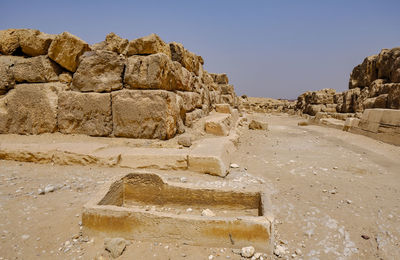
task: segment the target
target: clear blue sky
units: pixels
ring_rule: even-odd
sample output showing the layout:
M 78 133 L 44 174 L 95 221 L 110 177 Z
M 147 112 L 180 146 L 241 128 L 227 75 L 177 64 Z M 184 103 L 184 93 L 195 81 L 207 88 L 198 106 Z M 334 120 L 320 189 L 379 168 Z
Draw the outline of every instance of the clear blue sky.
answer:
M 362 62 L 364 57 L 378 53 L 383 48 L 392 48 L 400 45 L 400 0 L 353 1 L 349 0 L 287 1 L 283 0 L 269 1 L 225 1 L 221 0 L 207 1 L 118 1 L 114 0 L 102 1 L 79 1 L 1 0 L 0 28 L 35 28 L 48 33 L 58 33 L 69 31 L 92 44 L 104 40 L 106 34 L 112 31 L 125 38 L 134 39 L 154 32 L 161 36 L 166 42 L 175 41 L 183 43 L 186 48 L 202 56 L 205 61 L 205 68 L 210 72 L 227 73 L 238 94 L 279 98 L 295 98 L 304 91 L 325 88 L 334 88 L 340 91 L 347 89 L 349 76 L 353 67 Z

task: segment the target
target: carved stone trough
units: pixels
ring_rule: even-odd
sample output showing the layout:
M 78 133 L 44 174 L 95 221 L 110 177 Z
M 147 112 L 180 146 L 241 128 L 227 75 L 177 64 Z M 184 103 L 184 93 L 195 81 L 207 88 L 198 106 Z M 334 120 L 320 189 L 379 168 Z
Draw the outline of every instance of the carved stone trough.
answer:
M 271 252 L 272 245 L 273 221 L 267 211 L 268 199 L 266 195 L 260 192 L 249 192 L 220 189 L 197 188 L 188 183 L 177 183 L 169 184 L 158 175 L 153 173 L 138 173 L 129 174 L 119 178 L 108 185 L 84 206 L 82 221 L 85 234 L 106 237 L 123 237 L 127 239 L 144 240 L 162 242 L 171 242 L 178 241 L 193 245 L 238 248 L 251 245 L 263 252 Z M 204 216 L 200 213 L 205 209 L 210 209 L 216 216 Z

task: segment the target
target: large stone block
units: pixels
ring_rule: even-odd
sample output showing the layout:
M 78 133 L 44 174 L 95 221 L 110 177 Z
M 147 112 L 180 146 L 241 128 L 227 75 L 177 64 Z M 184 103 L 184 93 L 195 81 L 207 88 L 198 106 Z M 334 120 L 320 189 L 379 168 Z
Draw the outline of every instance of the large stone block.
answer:
M 193 53 L 185 49 L 183 45 L 179 43 L 173 42 L 169 44 L 171 52 L 171 57 L 173 61 L 177 61 L 178 62 L 189 71 L 193 72 L 197 75 L 201 74 L 200 73 L 201 61 L 200 57 Z
M 132 89 L 152 89 L 175 90 L 191 91 L 192 85 L 192 77 L 190 72 L 184 68 L 177 62 L 172 62 L 164 53 L 157 53 L 157 54 L 146 56 L 132 56 L 127 59 L 127 63 L 124 80 L 125 88 Z
M 67 32 L 63 32 L 55 37 L 50 46 L 48 52 L 50 58 L 66 69 L 72 72 L 76 71 L 78 64 L 79 57 L 85 52 L 90 50 L 89 46 L 86 42 L 75 36 Z
M 161 90 L 124 90 L 112 92 L 112 111 L 113 117 L 114 135 L 118 137 L 142 138 L 157 139 L 171 139 L 179 130 L 179 128 L 182 123 L 180 115 L 180 110 L 175 93 Z
M 393 83 L 391 84 L 384 84 L 389 86 L 389 90 L 387 100 L 387 107 L 393 109 L 400 109 L 400 83 Z
M 15 84 L 15 81 L 12 70 L 8 67 L 10 66 L 1 65 L 0 63 L 0 95 L 1 95 L 5 94 L 8 90 L 13 88 Z
M 9 29 L 5 30 L 1 30 L 0 33 L 0 53 L 4 54 L 5 55 L 12 55 L 19 47 L 19 41 L 16 29 Z
M 30 58 L 26 58 L 17 56 L 0 56 L 0 66 L 4 66 L 9 67 L 9 71 L 10 69 L 16 82 L 21 83 L 27 82 L 32 83 L 44 83 L 49 82 L 58 81 L 58 76 L 62 71 L 60 67 L 46 56 L 42 56 L 44 55 Z
M 48 51 L 48 49 L 52 41 L 55 37 L 55 35 L 52 35 L 40 32 L 39 30 L 29 29 L 21 29 L 17 31 L 17 33 L 19 41 L 19 46 L 20 46 L 23 53 L 29 56 L 33 56 L 46 55 Z
M 171 53 L 169 45 L 168 45 L 157 35 L 153 33 L 147 36 L 130 41 L 127 48 L 127 54 L 128 56 L 137 55 L 147 55 L 159 53 L 163 53 L 167 55 L 170 59 Z
M 66 86 L 60 83 L 47 83 L 43 84 L 20 84 L 15 86 L 15 89 L 10 90 L 0 101 L 0 133 L 31 134 L 51 133 L 57 131 L 57 119 L 58 93 Z
M 210 74 L 212 77 L 214 82 L 218 84 L 228 84 L 229 82 L 229 80 L 226 74 L 224 73 L 220 74 L 210 73 Z
M 92 136 L 109 136 L 112 132 L 111 98 L 111 94 L 107 93 L 81 93 L 73 91 L 64 91 L 59 94 L 58 111 L 58 127 L 60 132 L 67 134 L 84 134 Z
M 183 109 L 185 113 L 192 111 L 196 108 L 201 108 L 202 106 L 201 98 L 200 94 L 193 92 L 187 92 L 177 91 L 177 93 L 181 98 L 182 96 L 183 104 Z
M 127 51 L 127 47 L 129 42 L 127 39 L 123 39 L 114 33 L 112 32 L 107 35 L 105 40 L 107 47 L 108 50 L 115 52 L 119 54 L 125 54 Z
M 122 89 L 122 74 L 123 74 L 125 59 L 118 55 L 118 54 L 111 51 L 91 51 L 89 52 L 85 52 L 80 58 L 79 66 L 74 74 L 72 84 L 72 89 L 81 91 L 82 92 L 107 92 Z

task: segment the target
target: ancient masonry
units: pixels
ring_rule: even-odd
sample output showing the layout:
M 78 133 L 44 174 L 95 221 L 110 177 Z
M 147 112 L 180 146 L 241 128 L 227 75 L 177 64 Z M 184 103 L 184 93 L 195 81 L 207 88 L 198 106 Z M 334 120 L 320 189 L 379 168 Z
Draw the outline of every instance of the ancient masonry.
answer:
M 319 124 L 332 126 L 343 130 L 366 135 L 396 145 L 400 145 L 400 47 L 390 49 L 384 49 L 377 55 L 370 56 L 364 59 L 362 63 L 354 68 L 350 76 L 349 85 L 349 90 L 337 94 L 334 89 L 323 89 L 318 91 L 306 92 L 299 96 L 296 105 L 297 113 L 309 116 L 310 122 Z
M 207 115 L 219 103 L 227 103 L 234 107 L 238 105 L 238 99 L 235 94 L 233 86 L 228 84 L 227 74 L 212 74 L 203 69 L 204 61 L 201 57 L 185 49 L 182 44 L 173 42 L 168 44 L 163 41 L 155 34 L 129 41 L 111 33 L 107 35 L 105 41 L 91 46 L 79 38 L 67 32 L 55 36 L 31 29 L 8 29 L 0 32 L 0 133 L 25 134 L 35 134 L 59 132 L 66 134 L 84 134 L 92 136 L 109 136 L 135 138 L 169 139 L 184 131 L 184 125 L 191 126 L 195 120 Z

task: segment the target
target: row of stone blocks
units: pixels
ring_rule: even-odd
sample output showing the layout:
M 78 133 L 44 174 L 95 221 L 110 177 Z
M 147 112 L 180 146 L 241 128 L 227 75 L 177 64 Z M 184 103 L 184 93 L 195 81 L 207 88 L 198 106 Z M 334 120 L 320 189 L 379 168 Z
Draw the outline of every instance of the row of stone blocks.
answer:
M 182 132 L 184 121 L 193 120 L 193 118 L 186 119 L 185 109 L 194 110 L 189 115 L 202 110 L 194 108 L 201 106 L 201 101 L 191 100 L 184 105 L 182 97 L 173 92 L 162 90 L 122 90 L 109 93 L 84 93 L 73 91 L 65 91 L 65 85 L 60 83 L 45 83 L 43 84 L 19 84 L 0 100 L 0 133 L 35 134 L 58 132 L 69 134 L 84 134 L 94 136 L 111 136 L 137 138 L 146 138 L 169 139 L 177 133 Z

